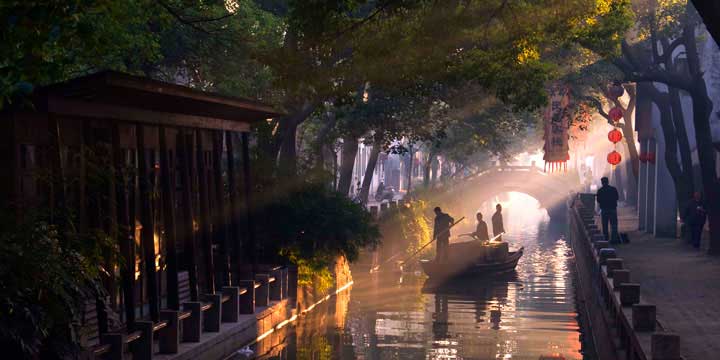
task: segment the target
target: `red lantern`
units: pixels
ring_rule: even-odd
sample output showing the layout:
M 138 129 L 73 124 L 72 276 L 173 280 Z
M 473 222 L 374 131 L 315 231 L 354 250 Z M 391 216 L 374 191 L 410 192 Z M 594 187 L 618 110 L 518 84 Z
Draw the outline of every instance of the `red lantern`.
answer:
M 615 129 L 612 129 L 608 134 L 608 138 L 611 142 L 615 144 L 622 140 L 622 134 L 619 130 Z
M 612 152 L 608 154 L 607 159 L 608 163 L 609 163 L 612 165 L 618 165 L 621 161 L 622 159 L 621 154 L 616 151 L 612 151 Z
M 646 160 L 651 163 L 654 164 L 656 159 L 656 154 L 653 152 L 648 152 L 646 155 Z
M 640 162 L 645 163 L 647 161 L 647 157 L 646 153 L 641 153 L 640 152 L 639 157 Z
M 622 109 L 618 107 L 615 107 L 611 109 L 608 114 L 611 119 L 616 122 L 622 118 L 623 116 L 623 111 Z

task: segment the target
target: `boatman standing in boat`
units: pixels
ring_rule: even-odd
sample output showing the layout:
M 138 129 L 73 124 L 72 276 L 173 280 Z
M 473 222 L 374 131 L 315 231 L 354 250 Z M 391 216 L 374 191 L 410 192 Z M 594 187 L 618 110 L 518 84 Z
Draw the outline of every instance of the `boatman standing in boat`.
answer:
M 488 228 L 486 222 L 483 221 L 483 216 L 481 212 L 476 213 L 476 218 L 478 222 L 477 225 L 476 230 L 473 234 L 473 235 L 477 240 L 484 241 L 488 241 L 489 239 L 489 235 Z
M 452 217 L 445 213 L 443 213 L 440 207 L 435 207 L 434 211 L 436 215 L 434 222 L 434 230 L 433 237 L 437 242 L 437 250 L 436 261 L 440 263 L 447 263 L 449 259 L 448 255 L 450 232 L 450 228 L 454 221 Z
M 505 232 L 503 224 L 503 220 L 501 210 L 502 212 L 502 208 L 501 204 L 496 204 L 496 211 L 493 215 L 491 221 L 492 219 L 493 231 L 495 237 L 496 235 L 498 241 L 502 241 L 502 237 L 499 235 Z

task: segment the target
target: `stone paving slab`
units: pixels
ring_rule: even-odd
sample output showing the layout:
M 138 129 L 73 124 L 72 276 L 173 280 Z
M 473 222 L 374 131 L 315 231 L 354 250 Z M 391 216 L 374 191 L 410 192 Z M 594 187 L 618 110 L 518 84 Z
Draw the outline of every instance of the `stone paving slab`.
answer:
M 686 360 L 720 359 L 720 257 L 711 257 L 678 239 L 668 238 L 655 238 L 650 234 L 637 231 L 637 218 L 633 208 L 620 208 L 619 213 L 620 232 L 627 232 L 632 243 L 616 246 L 619 256 L 624 259 L 626 267 L 631 270 L 631 281 L 641 283 L 641 293 L 645 301 L 656 304 L 658 319 L 665 330 L 675 332 L 681 336 L 681 351 Z

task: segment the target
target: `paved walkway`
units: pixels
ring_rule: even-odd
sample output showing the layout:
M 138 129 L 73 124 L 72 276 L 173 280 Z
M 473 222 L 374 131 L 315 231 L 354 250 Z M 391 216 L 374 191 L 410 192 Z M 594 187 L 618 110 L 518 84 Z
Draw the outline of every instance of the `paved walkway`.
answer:
M 657 315 L 662 327 L 681 336 L 681 353 L 688 360 L 720 359 L 720 257 L 711 257 L 678 239 L 664 238 L 653 238 L 652 235 L 637 231 L 637 217 L 633 208 L 620 208 L 619 213 L 619 231 L 628 233 L 631 243 L 617 246 L 619 256 L 625 260 L 626 268 L 630 269 L 632 280 L 641 284 L 641 294 L 645 302 L 657 304 Z

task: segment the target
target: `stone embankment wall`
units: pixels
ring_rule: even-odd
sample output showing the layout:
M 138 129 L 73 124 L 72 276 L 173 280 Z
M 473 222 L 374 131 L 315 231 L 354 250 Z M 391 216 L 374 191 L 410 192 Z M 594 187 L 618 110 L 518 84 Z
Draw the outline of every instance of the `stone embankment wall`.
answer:
M 680 360 L 679 345 L 680 340 L 677 335 L 666 332 L 657 322 L 655 305 L 646 303 L 641 296 L 641 285 L 631 281 L 631 271 L 625 267 L 622 259 L 617 258 L 615 250 L 604 238 L 597 226 L 594 210 L 594 194 L 581 194 L 569 205 L 569 236 L 575 256 L 575 261 L 578 279 L 578 292 L 582 308 L 586 335 L 592 336 L 592 345 L 599 360 Z

